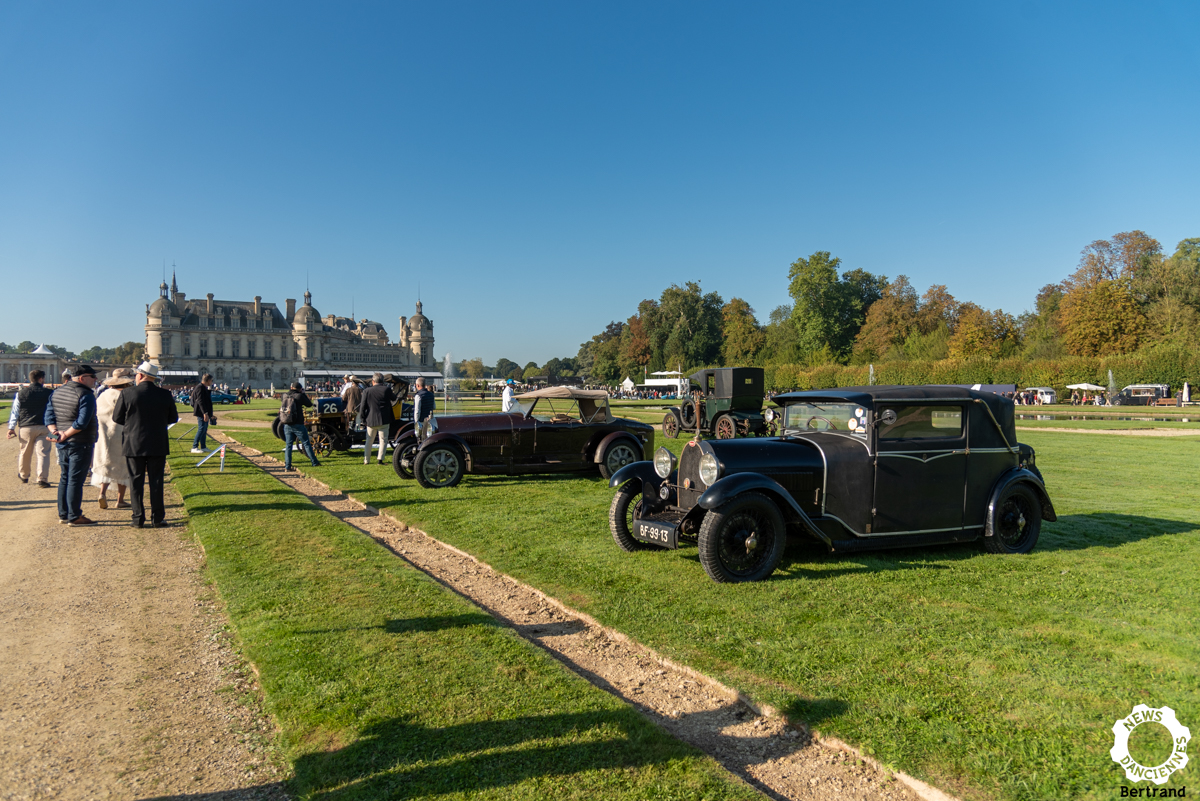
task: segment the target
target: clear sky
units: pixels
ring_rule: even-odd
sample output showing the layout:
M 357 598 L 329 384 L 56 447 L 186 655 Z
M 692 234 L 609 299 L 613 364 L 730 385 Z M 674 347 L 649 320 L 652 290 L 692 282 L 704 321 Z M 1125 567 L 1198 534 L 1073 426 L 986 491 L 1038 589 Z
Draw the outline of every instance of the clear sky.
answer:
M 917 289 L 944 282 L 958 298 L 1017 313 L 1031 306 L 1036 289 L 1073 271 L 1082 246 L 1120 231 L 1142 228 L 1171 250 L 1182 237 L 1200 236 L 1200 3 L 1045 3 L 351 2 L 7 2 L 0 3 L 0 340 L 52 342 L 76 350 L 143 338 L 144 306 L 155 298 L 165 259 L 190 297 L 300 299 L 308 280 L 317 310 L 381 320 L 392 335 L 420 293 L 435 327 L 437 356 L 525 361 L 575 354 L 580 343 L 674 281 L 699 280 L 705 289 L 748 299 L 762 319 L 786 297 L 787 268 L 797 257 L 828 249 L 847 267 L 910 277 Z

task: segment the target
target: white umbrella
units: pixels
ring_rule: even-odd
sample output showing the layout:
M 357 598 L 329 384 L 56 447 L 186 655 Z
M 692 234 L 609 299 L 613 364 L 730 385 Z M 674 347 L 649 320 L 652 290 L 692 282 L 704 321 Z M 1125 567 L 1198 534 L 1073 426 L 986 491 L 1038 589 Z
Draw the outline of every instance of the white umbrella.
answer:
M 1086 383 L 1067 385 L 1066 389 L 1072 389 L 1092 391 L 1104 391 L 1105 388 L 1094 384 Z

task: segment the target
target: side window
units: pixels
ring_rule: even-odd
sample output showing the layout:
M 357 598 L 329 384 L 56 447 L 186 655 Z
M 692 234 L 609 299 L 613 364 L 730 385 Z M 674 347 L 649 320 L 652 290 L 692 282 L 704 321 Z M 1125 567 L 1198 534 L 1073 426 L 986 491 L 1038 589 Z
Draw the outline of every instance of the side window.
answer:
M 920 406 L 896 405 L 877 408 L 877 419 L 884 409 L 893 409 L 898 417 L 891 426 L 879 424 L 879 438 L 883 440 L 906 439 L 931 439 L 954 438 L 962 436 L 963 411 L 962 406 Z

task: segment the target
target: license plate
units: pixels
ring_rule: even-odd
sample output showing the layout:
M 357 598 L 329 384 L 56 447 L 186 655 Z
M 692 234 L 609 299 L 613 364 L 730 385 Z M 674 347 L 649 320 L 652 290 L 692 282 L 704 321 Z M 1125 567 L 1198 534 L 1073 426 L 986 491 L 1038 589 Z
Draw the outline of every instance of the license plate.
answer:
M 677 526 L 667 523 L 656 521 L 634 519 L 631 534 L 639 541 L 672 549 L 677 548 Z

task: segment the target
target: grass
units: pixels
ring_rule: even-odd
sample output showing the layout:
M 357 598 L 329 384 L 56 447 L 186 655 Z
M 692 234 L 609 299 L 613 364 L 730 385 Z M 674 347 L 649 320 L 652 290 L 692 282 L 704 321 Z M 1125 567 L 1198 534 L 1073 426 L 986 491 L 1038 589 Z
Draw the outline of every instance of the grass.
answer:
M 194 467 L 195 457 L 172 456 L 172 482 L 182 494 L 192 528 L 205 549 L 208 573 L 217 585 L 246 656 L 258 669 L 267 707 L 279 725 L 281 751 L 295 769 L 289 787 L 299 799 L 501 798 L 748 799 L 757 795 L 698 752 L 667 735 L 628 706 L 584 681 L 481 611 L 240 458 L 230 458 L 224 472 Z
M 1035 446 L 1060 518 L 1045 527 L 1036 552 L 1016 557 L 989 556 L 972 546 L 897 551 L 858 556 L 831 556 L 818 549 L 792 547 L 772 580 L 756 585 L 715 585 L 704 576 L 694 548 L 627 555 L 612 544 L 605 519 L 612 493 L 598 477 L 468 477 L 453 490 L 427 491 L 396 478 L 390 467 L 362 466 L 359 453 L 330 456 L 321 468 L 300 468 L 389 512 L 600 619 L 672 657 L 712 674 L 825 731 L 859 744 L 884 761 L 969 798 L 1109 797 L 1124 775 L 1108 757 L 1112 724 L 1139 702 L 1172 706 L 1184 722 L 1200 721 L 1200 652 L 1194 630 L 1200 572 L 1200 438 L 1151 439 L 1022 432 L 1022 440 Z M 239 438 L 264 451 L 279 451 L 279 443 L 268 432 L 239 433 Z M 1196 776 L 1194 765 L 1171 779 L 1174 787 Z M 684 440 L 661 440 L 677 451 Z

